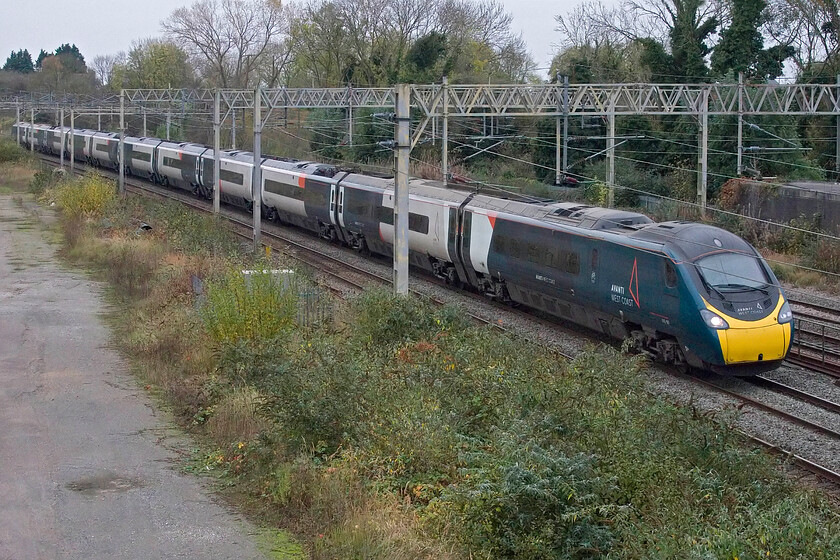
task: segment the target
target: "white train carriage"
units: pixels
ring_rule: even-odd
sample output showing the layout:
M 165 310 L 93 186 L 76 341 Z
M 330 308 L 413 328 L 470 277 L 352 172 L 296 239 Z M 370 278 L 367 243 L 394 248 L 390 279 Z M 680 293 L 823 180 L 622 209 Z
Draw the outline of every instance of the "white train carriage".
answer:
M 65 154 L 69 154 L 69 143 L 70 129 L 55 126 L 50 128 L 47 134 L 47 149 L 50 154 L 57 155 L 61 155 L 63 149 Z
M 244 151 L 223 151 L 220 156 L 220 172 L 219 176 L 220 190 L 220 198 L 225 201 L 234 204 L 251 208 L 253 197 L 252 193 L 254 162 L 253 153 Z
M 49 150 L 48 137 L 51 127 L 45 125 L 35 124 L 32 132 L 35 149 L 44 153 L 48 153 Z
M 72 135 L 68 135 L 68 153 L 72 149 L 74 157 L 77 161 L 88 161 L 90 150 L 90 140 L 96 132 L 92 130 L 75 128 L 72 132 Z M 72 138 L 72 147 L 70 144 L 70 138 Z
M 307 219 L 312 217 L 307 215 L 305 185 L 306 178 L 318 171 L 312 162 L 288 160 L 266 160 L 262 166 L 262 179 L 261 192 L 265 212 L 271 218 L 317 231 L 316 223 L 307 224 Z
M 457 258 L 454 252 L 456 245 L 453 241 L 457 232 L 457 222 L 455 218 L 459 209 L 469 198 L 469 194 L 465 192 L 440 188 L 438 183 L 418 179 L 409 182 L 409 214 L 408 219 L 410 258 L 411 264 L 431 271 L 438 276 L 452 282 L 458 278 L 453 262 Z M 380 238 L 391 246 L 394 241 L 393 209 L 395 201 L 392 183 L 382 197 L 383 219 L 380 224 Z
M 155 165 L 155 151 L 158 145 L 162 144 L 162 140 L 153 138 L 126 137 L 124 140 L 125 145 L 126 163 L 126 173 L 146 179 L 157 181 Z
M 99 132 L 95 132 L 89 139 L 90 145 L 88 152 L 88 160 L 94 165 L 98 167 L 117 168 L 118 161 L 119 137 L 117 133 Z
M 162 184 L 193 191 L 199 186 L 200 163 L 202 155 L 209 150 L 206 146 L 188 143 L 177 143 L 162 141 L 156 148 L 155 164 L 157 177 Z

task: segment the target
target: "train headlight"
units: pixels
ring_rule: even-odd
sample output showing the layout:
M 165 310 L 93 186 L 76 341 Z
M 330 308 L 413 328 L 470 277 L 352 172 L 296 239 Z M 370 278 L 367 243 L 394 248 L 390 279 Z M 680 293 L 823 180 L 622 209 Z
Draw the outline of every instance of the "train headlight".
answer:
M 788 302 L 784 302 L 779 312 L 777 320 L 780 324 L 786 323 L 791 321 L 793 317 L 792 312 L 789 306 Z
M 729 327 L 728 322 L 715 313 L 706 309 L 704 309 L 699 311 L 706 325 L 713 329 L 719 330 L 728 329 Z

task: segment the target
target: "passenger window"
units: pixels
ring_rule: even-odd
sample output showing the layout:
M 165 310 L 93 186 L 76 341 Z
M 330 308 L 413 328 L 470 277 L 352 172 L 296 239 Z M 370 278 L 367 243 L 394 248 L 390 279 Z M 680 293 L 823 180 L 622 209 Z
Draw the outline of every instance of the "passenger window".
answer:
M 518 259 L 521 259 L 521 254 L 519 241 L 513 237 L 510 241 L 510 247 L 509 251 L 510 255 Z
M 566 271 L 572 274 L 578 274 L 580 270 L 580 266 L 578 254 L 573 252 L 568 252 Z
M 527 247 L 528 253 L 528 257 L 527 257 L 529 261 L 535 263 L 539 263 L 539 248 L 537 245 L 529 243 Z
M 665 260 L 665 283 L 666 287 L 671 288 L 676 287 L 677 283 L 677 277 L 676 270 L 673 264 L 670 260 Z

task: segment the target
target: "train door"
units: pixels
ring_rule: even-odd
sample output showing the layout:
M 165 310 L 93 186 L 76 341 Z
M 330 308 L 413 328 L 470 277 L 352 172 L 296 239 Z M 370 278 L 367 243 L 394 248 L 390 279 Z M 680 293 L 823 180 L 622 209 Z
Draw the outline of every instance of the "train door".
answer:
M 461 264 L 465 273 L 463 277 L 472 285 L 478 287 L 478 282 L 474 267 L 472 263 L 471 254 L 471 245 L 473 225 L 473 213 L 470 211 L 459 209 L 458 216 L 458 233 L 456 251 L 457 259 Z
M 329 211 L 330 221 L 340 240 L 346 243 L 344 219 L 345 187 L 340 183 L 343 177 L 336 182 L 330 185 Z
M 661 312 L 668 317 L 677 316 L 679 313 L 680 302 L 679 301 L 679 291 L 678 272 L 675 264 L 670 258 L 666 257 L 662 259 L 661 274 L 661 278 L 662 292 L 665 296 L 660 300 Z
M 195 158 L 194 165 L 194 175 L 195 185 L 200 186 L 204 184 L 203 178 L 202 167 L 201 165 L 203 152 L 202 154 Z
M 461 258 L 460 246 L 461 246 L 460 240 L 461 236 L 459 215 L 461 212 L 460 208 L 450 207 L 448 213 L 447 251 L 459 277 L 464 282 L 468 281 L 468 277 Z

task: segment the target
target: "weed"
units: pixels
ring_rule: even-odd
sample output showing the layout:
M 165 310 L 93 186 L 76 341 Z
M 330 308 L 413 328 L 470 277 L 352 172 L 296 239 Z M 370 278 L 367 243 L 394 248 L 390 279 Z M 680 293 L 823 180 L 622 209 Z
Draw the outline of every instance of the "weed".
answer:
M 218 343 L 234 343 L 241 339 L 254 340 L 270 340 L 287 333 L 294 327 L 297 313 L 297 297 L 295 291 L 284 285 L 284 276 L 275 275 L 268 270 L 256 271 L 246 274 L 239 270 L 231 269 L 219 279 L 211 282 L 207 288 L 207 296 L 205 304 L 202 308 L 202 315 L 206 328 L 212 339 Z
M 255 390 L 249 387 L 236 387 L 222 395 L 215 406 L 213 412 L 206 421 L 206 426 L 208 433 L 212 434 L 218 443 L 225 445 L 237 442 L 250 441 L 269 427 L 266 421 L 257 415 L 257 408 L 259 397 Z
M 80 179 L 64 182 L 56 187 L 55 196 L 56 203 L 62 210 L 66 217 L 71 217 L 97 218 L 102 216 L 106 208 L 115 200 L 115 186 L 113 182 L 94 172 L 89 172 Z
M 39 197 L 43 195 L 47 191 L 56 185 L 58 181 L 59 175 L 54 173 L 54 169 L 43 167 L 34 174 L 29 184 L 29 192 Z

